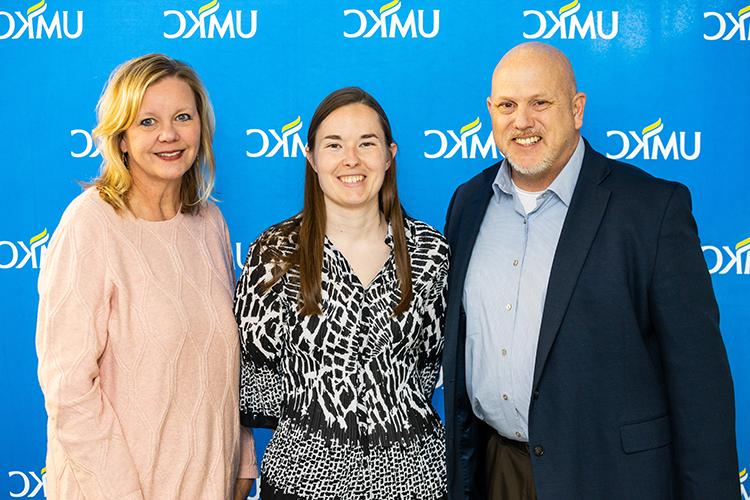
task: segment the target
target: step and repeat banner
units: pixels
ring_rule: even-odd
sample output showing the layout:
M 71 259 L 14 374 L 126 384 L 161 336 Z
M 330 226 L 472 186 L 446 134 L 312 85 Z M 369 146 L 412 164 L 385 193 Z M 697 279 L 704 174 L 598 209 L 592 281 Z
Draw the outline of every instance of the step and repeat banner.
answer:
M 705 257 L 720 304 L 722 329 L 735 381 L 739 459 L 738 496 L 749 500 L 750 430 L 750 208 L 748 201 L 750 142 L 750 4 L 745 1 L 471 0 L 325 0 L 310 2 L 283 0 L 120 0 L 0 0 L 0 153 L 2 161 L 0 247 L 0 390 L 4 400 L 0 410 L 0 498 L 44 498 L 46 416 L 36 375 L 35 332 L 38 272 L 51 236 L 66 205 L 80 192 L 80 184 L 96 176 L 102 158 L 90 135 L 95 123 L 95 105 L 111 70 L 121 62 L 146 53 L 161 52 L 190 63 L 197 70 L 211 94 L 217 120 L 218 198 L 229 225 L 239 271 L 249 243 L 266 227 L 297 212 L 301 206 L 306 128 L 313 110 L 325 95 L 342 86 L 359 85 L 374 95 L 388 112 L 399 147 L 399 188 L 408 213 L 442 229 L 446 206 L 455 187 L 498 159 L 485 103 L 495 62 L 513 45 L 528 40 L 546 41 L 562 49 L 573 61 L 580 89 L 588 94 L 583 134 L 595 148 L 611 157 L 630 162 L 657 176 L 683 182 L 691 189 Z M 257 432 L 260 454 L 270 434 Z M 442 410 L 442 388 L 437 389 L 436 404 Z

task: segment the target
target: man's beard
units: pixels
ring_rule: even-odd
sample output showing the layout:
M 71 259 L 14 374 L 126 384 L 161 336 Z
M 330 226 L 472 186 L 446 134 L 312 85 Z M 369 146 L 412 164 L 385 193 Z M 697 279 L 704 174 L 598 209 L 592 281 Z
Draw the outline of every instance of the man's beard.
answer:
M 534 165 L 527 167 L 522 166 L 514 162 L 510 156 L 506 156 L 506 158 L 513 169 L 515 171 L 522 175 L 531 176 L 535 176 L 545 172 L 550 169 L 552 165 L 552 161 L 548 158 L 544 158 L 538 163 Z

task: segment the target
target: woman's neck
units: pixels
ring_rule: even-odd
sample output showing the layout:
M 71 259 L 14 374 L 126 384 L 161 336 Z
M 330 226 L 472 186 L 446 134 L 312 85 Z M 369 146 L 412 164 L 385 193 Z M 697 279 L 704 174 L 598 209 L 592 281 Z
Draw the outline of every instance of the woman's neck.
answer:
M 349 209 L 341 207 L 326 206 L 326 235 L 333 240 L 353 242 L 357 241 L 378 239 L 382 240 L 385 236 L 387 226 L 377 204 L 373 204 L 361 209 Z
M 149 186 L 136 182 L 134 178 L 133 185 L 128 195 L 128 200 L 130 211 L 138 218 L 151 221 L 162 221 L 171 219 L 177 215 L 181 208 L 180 189 L 180 185 Z

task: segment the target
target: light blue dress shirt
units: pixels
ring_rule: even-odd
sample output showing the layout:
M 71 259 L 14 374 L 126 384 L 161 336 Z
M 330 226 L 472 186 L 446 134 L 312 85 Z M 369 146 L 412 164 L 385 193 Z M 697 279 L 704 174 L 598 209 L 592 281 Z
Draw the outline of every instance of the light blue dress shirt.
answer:
M 510 166 L 506 160 L 502 163 L 492 187 L 494 194 L 487 208 L 473 251 L 465 280 L 463 304 L 466 315 L 466 380 L 468 393 L 474 413 L 505 437 L 520 441 L 528 441 L 528 413 L 531 397 L 537 345 L 549 278 L 556 247 L 581 168 L 585 147 L 580 138 L 576 149 L 564 168 L 546 190 L 537 197 L 536 207 L 526 213 L 511 181 Z

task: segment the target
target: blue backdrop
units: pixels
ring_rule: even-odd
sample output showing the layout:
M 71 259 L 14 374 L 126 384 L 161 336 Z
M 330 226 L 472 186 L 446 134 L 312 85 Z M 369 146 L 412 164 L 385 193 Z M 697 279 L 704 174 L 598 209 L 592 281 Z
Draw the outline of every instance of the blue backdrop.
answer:
M 125 60 L 148 52 L 163 52 L 194 65 L 210 92 L 217 116 L 216 146 L 220 205 L 230 226 L 238 263 L 260 230 L 300 210 L 307 122 L 318 102 L 334 88 L 359 84 L 380 100 L 390 117 L 399 150 L 399 186 L 408 212 L 442 229 L 446 206 L 455 187 L 496 160 L 485 103 L 493 65 L 508 48 L 525 40 L 544 40 L 561 48 L 573 61 L 580 89 L 589 95 L 583 132 L 596 149 L 635 164 L 656 175 L 688 184 L 693 194 L 694 210 L 722 314 L 722 329 L 734 376 L 737 404 L 740 498 L 750 499 L 746 468 L 750 462 L 750 346 L 749 340 L 750 228 L 747 195 L 750 148 L 748 114 L 750 63 L 750 1 L 545 0 L 541 1 L 345 0 L 315 2 L 216 0 L 176 1 L 0 0 L 0 148 L 5 176 L 0 184 L 0 278 L 2 330 L 0 337 L 0 390 L 5 397 L 0 414 L 0 497 L 43 498 L 46 417 L 37 380 L 34 346 L 38 268 L 63 209 L 80 190 L 77 182 L 95 177 L 101 160 L 89 134 L 95 123 L 94 108 L 110 70 Z M 436 404 L 442 407 L 442 389 L 437 389 Z M 258 435 L 261 446 L 269 436 Z

